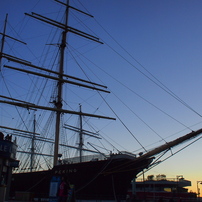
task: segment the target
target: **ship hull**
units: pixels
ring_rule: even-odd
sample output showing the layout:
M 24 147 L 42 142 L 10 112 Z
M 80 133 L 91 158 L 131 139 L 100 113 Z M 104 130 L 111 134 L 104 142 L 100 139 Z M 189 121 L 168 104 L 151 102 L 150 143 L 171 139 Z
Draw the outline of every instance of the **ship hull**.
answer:
M 140 161 L 136 160 L 128 159 L 120 158 L 122 159 L 111 159 L 99 161 L 94 161 L 72 164 L 67 164 L 55 166 L 52 170 L 28 173 L 23 173 L 13 174 L 13 180 L 11 186 L 11 195 L 17 192 L 29 192 L 33 193 L 35 198 L 48 198 L 49 196 L 50 183 L 53 176 L 60 177 L 65 176 L 71 184 L 74 185 L 74 195 L 76 199 L 89 200 L 120 200 L 126 198 L 127 191 L 130 186 L 131 181 L 134 177 L 151 163 L 152 159 L 148 158 Z

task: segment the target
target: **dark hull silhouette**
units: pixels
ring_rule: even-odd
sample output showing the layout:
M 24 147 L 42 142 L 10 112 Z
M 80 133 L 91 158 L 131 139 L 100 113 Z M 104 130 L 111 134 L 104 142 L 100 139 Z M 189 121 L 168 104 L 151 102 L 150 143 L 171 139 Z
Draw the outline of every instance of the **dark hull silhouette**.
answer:
M 55 166 L 52 170 L 47 171 L 43 171 L 28 173 L 19 173 L 13 175 L 13 181 L 11 187 L 11 195 L 16 194 L 13 192 L 34 192 L 34 197 L 41 198 L 49 198 L 49 192 L 50 184 L 52 176 L 63 176 L 67 178 L 70 183 L 74 185 L 75 189 L 75 195 L 76 199 L 90 200 L 91 199 L 109 199 L 107 200 L 125 199 L 126 197 L 127 191 L 131 183 L 131 180 L 140 172 L 145 168 L 147 168 L 152 161 L 153 158 L 148 158 L 140 160 L 121 154 L 117 154 L 106 160 L 85 162 L 72 164 L 67 164 Z
M 92 200 L 101 200 L 108 199 L 117 200 L 126 198 L 127 191 L 130 186 L 131 182 L 136 176 L 139 173 L 143 170 L 151 166 L 152 161 L 156 155 L 173 147 L 191 139 L 196 137 L 202 133 L 202 129 L 199 129 L 183 136 L 173 141 L 165 143 L 165 144 L 154 149 L 136 158 L 136 157 L 125 154 L 118 154 L 112 155 L 108 158 L 106 160 L 83 162 L 71 164 L 66 164 L 54 166 L 52 170 L 46 171 L 13 174 L 13 180 L 11 184 L 11 195 L 13 195 L 17 192 L 33 192 L 34 196 L 38 198 L 49 198 L 50 183 L 53 176 L 66 177 L 70 183 L 74 185 L 75 191 L 75 199 Z

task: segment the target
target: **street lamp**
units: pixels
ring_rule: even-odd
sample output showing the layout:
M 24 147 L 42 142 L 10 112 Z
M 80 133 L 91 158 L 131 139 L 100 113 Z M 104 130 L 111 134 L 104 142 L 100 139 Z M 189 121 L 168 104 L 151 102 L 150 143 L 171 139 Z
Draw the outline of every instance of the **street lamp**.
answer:
M 176 189 L 178 197 L 180 197 L 179 191 L 180 191 L 179 181 L 180 179 L 184 179 L 183 176 L 184 175 L 178 175 L 176 176 L 177 180 Z
M 202 184 L 202 181 L 197 181 L 197 191 L 198 193 L 197 194 L 199 199 L 200 195 L 200 190 L 198 186 L 199 183 Z

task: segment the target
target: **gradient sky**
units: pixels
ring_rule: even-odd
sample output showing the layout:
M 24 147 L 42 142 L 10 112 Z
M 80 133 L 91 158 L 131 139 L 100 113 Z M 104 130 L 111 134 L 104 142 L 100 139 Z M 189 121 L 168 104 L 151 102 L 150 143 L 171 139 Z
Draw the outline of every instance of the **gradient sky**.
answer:
M 150 149 L 160 144 L 164 144 L 164 140 L 168 141 L 202 127 L 202 122 L 201 118 L 202 114 L 202 87 L 202 59 L 201 55 L 202 51 L 202 1 L 198 0 L 191 1 L 189 0 L 123 0 L 82 0 L 80 4 L 77 0 L 71 0 L 72 5 L 78 8 L 83 9 L 93 15 L 96 19 L 90 19 L 86 17 L 82 17 L 82 21 L 88 24 L 91 30 L 84 30 L 92 33 L 99 37 L 104 43 L 104 45 L 91 45 L 86 53 L 77 40 L 70 35 L 69 38 L 74 40 L 74 45 L 79 47 L 81 52 L 85 53 L 86 57 L 92 57 L 91 64 L 96 64 L 99 66 L 94 65 L 93 70 L 98 72 L 98 78 L 91 75 L 95 82 L 101 82 L 108 86 L 111 94 L 105 97 L 114 110 L 145 148 Z M 0 15 L 0 27 L 2 31 L 5 13 L 9 13 L 9 24 L 19 32 L 21 39 L 31 42 L 36 56 L 40 54 L 40 50 L 35 46 L 39 45 L 29 37 L 33 31 L 40 32 L 45 35 L 45 31 L 36 25 L 33 20 L 27 20 L 24 16 L 24 12 L 29 12 L 34 10 L 42 14 L 47 14 L 51 16 L 56 9 L 54 1 L 48 0 L 34 0 L 30 1 L 24 0 L 1 0 Z M 201 146 L 202 142 L 199 140 L 184 150 L 170 158 L 146 173 L 155 175 L 164 174 L 169 178 L 174 178 L 178 175 L 183 175 L 187 180 L 191 180 L 193 185 L 191 190 L 196 191 L 196 181 L 202 180 Z M 118 120 L 114 123 L 110 123 L 105 132 L 118 142 L 121 142 L 122 146 L 130 151 L 137 151 L 141 147 L 120 125 Z M 189 106 L 189 108 L 185 106 L 164 90 L 164 85 L 173 93 Z M 24 32 L 23 19 L 28 27 L 32 28 L 32 32 Z M 109 116 L 115 116 L 110 110 L 104 108 L 103 114 Z M 28 53 L 24 53 L 34 63 L 36 58 Z M 72 70 L 68 69 L 68 73 L 74 75 L 78 73 L 77 69 Z M 76 21 L 70 20 L 73 26 L 80 28 Z M 72 14 L 73 18 L 81 17 Z M 5 119 L 1 118 L 1 122 L 4 123 Z M 20 49 L 15 50 L 19 53 Z

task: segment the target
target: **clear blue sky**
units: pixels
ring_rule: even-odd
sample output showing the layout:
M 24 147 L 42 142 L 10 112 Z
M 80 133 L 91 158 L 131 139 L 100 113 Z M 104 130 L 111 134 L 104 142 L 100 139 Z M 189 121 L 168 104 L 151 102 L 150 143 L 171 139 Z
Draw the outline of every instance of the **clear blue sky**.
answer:
M 202 113 L 202 106 L 201 102 L 202 70 L 201 66 L 202 62 L 202 1 L 178 0 L 138 0 L 82 0 L 82 5 L 77 1 L 72 1 L 72 5 L 81 9 L 83 5 L 87 11 L 94 16 L 96 20 L 78 15 L 71 15 L 75 19 L 82 17 L 82 21 L 92 28 L 88 30 L 80 25 L 77 20 L 70 20 L 71 26 L 80 27 L 85 31 L 96 34 L 105 44 L 99 45 L 86 42 L 82 45 L 77 42 L 77 38 L 70 35 L 69 39 L 74 40 L 73 45 L 87 58 L 91 58 L 91 63 L 87 60 L 92 71 L 98 73 L 97 77 L 88 72 L 92 80 L 108 86 L 111 94 L 106 96 L 107 101 L 120 118 L 145 148 L 149 149 L 163 143 L 163 139 L 168 141 L 191 131 L 187 128 L 194 130 L 202 127 L 201 117 Z M 24 17 L 24 12 L 36 11 L 51 17 L 60 6 L 54 7 L 54 1 L 48 0 L 34 0 L 30 1 L 24 0 L 2 0 L 0 10 L 0 27 L 2 31 L 5 14 L 9 13 L 9 24 L 20 32 L 20 39 L 29 42 L 33 48 L 34 56 L 26 52 L 26 56 L 35 64 L 41 53 L 41 49 L 37 49 L 37 43 L 33 42 L 34 30 L 40 40 L 47 34 L 41 24 L 37 26 L 35 21 Z M 193 190 L 195 190 L 197 180 L 202 180 L 201 164 L 201 139 L 194 144 L 153 169 L 147 174 L 165 174 L 169 177 L 175 177 L 182 174 L 186 179 L 192 180 Z M 130 151 L 137 151 L 141 147 L 120 124 L 118 120 L 106 126 L 102 125 L 105 134 L 120 142 L 122 146 Z M 186 107 L 162 89 L 162 84 L 189 106 L 192 110 Z M 87 97 L 83 106 L 85 111 L 92 107 L 92 111 L 98 103 L 97 98 L 93 97 L 93 104 L 89 108 Z M 104 107 L 100 101 L 100 112 L 108 116 L 114 116 L 110 110 Z M 81 70 L 77 70 L 75 66 L 74 71 L 68 68 L 67 73 L 75 75 L 81 74 Z M 32 29 L 31 33 L 24 29 L 25 24 Z M 21 51 L 21 47 L 15 50 L 17 54 Z M 71 96 L 65 94 L 65 100 Z M 76 103 L 76 97 L 71 103 Z M 6 120 L 1 118 L 2 123 Z M 84 44 L 87 51 L 83 49 Z

